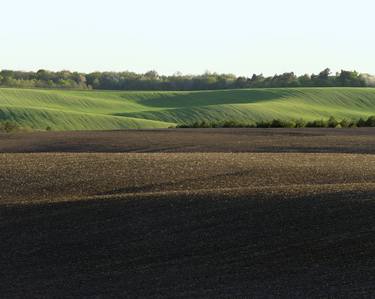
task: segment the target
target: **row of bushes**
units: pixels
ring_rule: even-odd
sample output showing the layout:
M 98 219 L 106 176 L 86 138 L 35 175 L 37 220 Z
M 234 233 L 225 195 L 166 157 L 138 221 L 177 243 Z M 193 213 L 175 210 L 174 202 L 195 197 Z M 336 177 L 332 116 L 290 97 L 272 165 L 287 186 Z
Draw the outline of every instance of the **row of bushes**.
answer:
M 18 131 L 22 128 L 15 122 L 10 121 L 6 121 L 4 122 L 0 122 L 0 132 L 5 132 L 9 133 L 11 132 Z
M 10 133 L 13 132 L 27 132 L 34 131 L 32 128 L 28 127 L 22 127 L 17 123 L 13 121 L 9 121 L 9 120 L 7 121 L 0 121 L 0 132 Z M 51 127 L 47 126 L 45 129 L 45 131 L 51 131 L 52 129 Z
M 322 120 L 306 121 L 302 119 L 292 120 L 287 120 L 275 119 L 266 121 L 243 123 L 244 122 L 232 121 L 232 120 L 220 122 L 208 122 L 204 121 L 200 122 L 195 122 L 191 124 L 182 124 L 177 126 L 177 128 L 344 128 L 367 127 L 375 127 L 375 116 L 371 116 L 366 119 L 362 118 L 355 120 L 350 120 L 346 119 L 338 120 L 331 116 L 328 120 L 320 119 Z

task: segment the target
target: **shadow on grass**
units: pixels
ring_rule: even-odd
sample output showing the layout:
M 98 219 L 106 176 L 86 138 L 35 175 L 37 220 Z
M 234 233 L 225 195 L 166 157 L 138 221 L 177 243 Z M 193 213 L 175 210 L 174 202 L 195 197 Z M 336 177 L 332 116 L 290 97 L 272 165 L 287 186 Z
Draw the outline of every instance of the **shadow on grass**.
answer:
M 155 93 L 154 97 L 150 97 L 143 99 L 137 101 L 138 103 L 148 107 L 167 108 L 183 108 L 195 106 L 195 107 L 202 106 L 232 104 L 240 104 L 260 102 L 279 99 L 285 96 L 290 95 L 290 91 L 263 89 L 254 90 L 244 89 L 242 90 L 230 90 L 208 91 L 182 92 L 184 93 L 173 92 L 163 93 Z

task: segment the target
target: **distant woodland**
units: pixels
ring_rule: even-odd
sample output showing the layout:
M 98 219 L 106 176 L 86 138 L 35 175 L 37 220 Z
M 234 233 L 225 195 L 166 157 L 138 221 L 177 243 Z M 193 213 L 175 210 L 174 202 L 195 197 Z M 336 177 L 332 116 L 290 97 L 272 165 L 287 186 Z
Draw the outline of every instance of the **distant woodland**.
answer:
M 160 75 L 155 71 L 150 71 L 146 73 L 142 74 L 131 72 L 95 72 L 86 74 L 77 72 L 65 71 L 54 72 L 46 70 L 39 70 L 36 72 L 31 72 L 4 70 L 0 71 L 0 87 L 29 88 L 81 89 L 110 90 L 210 90 L 225 89 L 258 88 L 301 87 L 375 87 L 375 76 L 367 74 L 362 74 L 355 71 L 341 71 L 333 75 L 328 67 L 318 74 L 306 74 L 299 77 L 292 72 L 268 77 L 255 74 L 250 77 L 240 77 L 230 74 L 220 74 L 207 72 L 201 75 L 185 75 L 178 73 L 170 76 Z

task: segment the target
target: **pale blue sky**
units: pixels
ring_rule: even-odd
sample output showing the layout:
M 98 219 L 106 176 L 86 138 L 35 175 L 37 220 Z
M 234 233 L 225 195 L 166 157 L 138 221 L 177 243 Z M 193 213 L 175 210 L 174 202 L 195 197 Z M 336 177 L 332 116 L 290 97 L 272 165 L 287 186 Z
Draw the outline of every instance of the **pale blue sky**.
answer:
M 263 73 L 267 75 L 294 70 L 297 74 L 317 72 L 328 66 L 335 71 L 342 69 L 354 69 L 375 74 L 375 47 L 374 22 L 375 1 L 371 0 L 255 0 L 191 0 L 187 1 L 169 0 L 66 0 L 62 1 L 42 0 L 0 0 L 0 69 L 36 70 L 42 68 L 53 70 L 67 69 L 87 72 L 98 70 L 120 71 L 127 70 L 142 72 L 152 69 L 164 74 L 171 74 L 177 71 L 185 73 L 201 73 L 206 70 L 244 75 Z

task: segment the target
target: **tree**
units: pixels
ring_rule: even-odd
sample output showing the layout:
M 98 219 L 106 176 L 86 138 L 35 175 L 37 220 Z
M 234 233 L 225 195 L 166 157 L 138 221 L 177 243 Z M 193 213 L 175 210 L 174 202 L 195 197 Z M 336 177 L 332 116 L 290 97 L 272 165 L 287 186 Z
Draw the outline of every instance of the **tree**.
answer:
M 263 74 L 258 75 L 254 74 L 253 73 L 251 80 L 250 78 L 251 86 L 252 87 L 266 87 L 264 86 L 263 86 L 265 79 L 263 75 Z
M 318 86 L 331 86 L 330 78 L 331 70 L 328 68 L 325 69 L 319 73 L 315 80 L 315 85 Z
M 361 81 L 359 75 L 356 71 L 345 71 L 343 69 L 337 79 L 338 81 L 340 86 L 350 86 L 354 87 L 361 86 Z
M 298 83 L 296 75 L 292 72 L 288 73 L 284 73 L 280 75 L 275 75 L 272 79 L 272 84 L 271 82 L 272 87 L 293 87 L 298 86 Z
M 238 77 L 235 82 L 234 84 L 236 88 L 245 88 L 250 87 L 251 82 L 248 78 L 244 77 Z
M 326 68 L 326 69 L 320 72 L 318 76 L 319 79 L 322 80 L 328 80 L 329 77 L 331 73 L 331 70 L 328 68 Z
M 52 74 L 51 72 L 41 69 L 42 70 L 38 70 L 36 74 L 37 79 L 42 81 L 46 81 L 51 80 L 53 79 Z
M 151 71 L 146 72 L 144 75 L 145 78 L 151 80 L 157 80 L 159 79 L 159 75 L 155 70 L 151 70 Z
M 375 76 L 373 76 L 369 74 L 360 74 L 359 81 L 360 79 L 361 83 L 362 86 L 375 87 Z
M 298 78 L 299 85 L 305 87 L 307 87 L 312 86 L 311 77 L 310 75 L 306 74 L 301 76 Z

